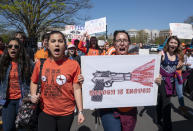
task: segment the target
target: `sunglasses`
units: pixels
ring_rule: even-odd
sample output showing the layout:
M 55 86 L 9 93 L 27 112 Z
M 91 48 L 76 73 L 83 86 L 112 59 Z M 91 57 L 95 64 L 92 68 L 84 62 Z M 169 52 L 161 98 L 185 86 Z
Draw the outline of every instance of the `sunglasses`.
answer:
M 16 49 L 19 49 L 19 45 L 8 45 L 7 48 L 10 49 L 13 47 Z

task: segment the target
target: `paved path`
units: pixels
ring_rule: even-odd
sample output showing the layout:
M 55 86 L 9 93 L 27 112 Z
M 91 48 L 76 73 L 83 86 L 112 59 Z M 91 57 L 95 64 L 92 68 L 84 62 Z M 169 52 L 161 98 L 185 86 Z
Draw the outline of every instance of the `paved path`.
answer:
M 172 112 L 171 116 L 172 114 L 173 131 L 193 131 L 193 120 L 188 120 L 179 113 L 177 109 L 179 105 L 178 102 L 177 97 L 173 97 L 172 100 L 173 105 Z M 141 118 L 138 113 L 138 117 L 137 124 L 135 130 L 136 131 L 160 131 L 157 125 L 153 123 L 153 121 L 152 117 L 155 116 L 153 112 L 152 107 L 145 107 L 148 109 L 143 112 L 142 116 Z M 89 110 L 86 110 L 85 113 L 86 121 L 81 125 L 77 125 L 77 118 L 74 119 L 73 125 L 71 129 L 71 131 L 103 131 L 102 125 L 97 124 L 96 126 L 95 121 L 95 119 L 93 115 L 93 111 Z M 189 100 L 186 96 L 185 99 L 185 103 L 187 107 L 189 107 L 192 112 L 193 112 L 193 101 Z M 138 110 L 139 112 L 143 110 L 144 109 L 143 107 L 139 107 Z M 193 113 L 192 116 L 193 118 Z
M 177 112 L 178 111 L 177 109 L 179 105 L 178 102 L 177 97 L 173 97 L 172 100 L 173 106 L 172 113 L 173 131 L 193 131 L 193 119 L 191 120 L 188 120 Z M 135 130 L 136 131 L 162 131 L 158 129 L 157 125 L 153 123 L 153 121 L 152 117 L 156 117 L 155 116 L 154 110 L 152 110 L 152 107 L 146 107 L 146 109 L 142 114 L 142 118 L 138 113 L 137 124 Z M 77 122 L 77 117 L 75 117 L 71 130 L 72 131 L 103 131 L 103 128 L 101 124 L 95 124 L 95 122 L 94 111 L 89 110 L 85 110 L 84 112 L 86 119 L 86 120 L 82 125 L 78 125 Z M 189 100 L 188 97 L 184 97 L 186 106 L 189 107 L 190 111 L 192 111 L 193 112 L 193 101 Z M 143 107 L 139 107 L 137 112 L 141 112 L 144 108 Z M 192 116 L 190 114 L 190 118 L 191 117 L 193 118 L 193 114 L 192 112 Z M 1 131 L 1 128 L 0 130 Z

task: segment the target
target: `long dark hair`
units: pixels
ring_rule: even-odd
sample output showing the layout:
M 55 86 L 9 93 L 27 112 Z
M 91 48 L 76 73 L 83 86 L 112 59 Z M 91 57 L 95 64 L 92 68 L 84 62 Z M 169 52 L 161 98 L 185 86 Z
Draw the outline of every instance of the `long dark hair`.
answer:
M 30 80 L 32 69 L 32 67 L 29 56 L 27 54 L 23 46 L 23 45 L 18 38 L 11 38 L 8 43 L 9 45 L 10 41 L 17 41 L 19 45 L 18 53 L 17 58 L 17 63 L 19 68 L 20 66 L 21 74 L 21 79 L 24 83 L 24 79 L 27 84 L 31 83 L 30 82 Z M 10 56 L 9 55 L 7 45 L 6 47 L 2 56 L 1 55 L 0 64 L 0 81 L 3 81 L 5 79 L 6 73 L 8 68 L 11 63 L 12 60 Z
M 93 35 L 90 39 L 89 44 L 89 48 L 92 48 L 92 43 L 91 42 L 92 40 L 96 40 L 96 45 L 95 49 L 101 50 L 100 49 L 98 45 L 98 39 L 94 36 Z

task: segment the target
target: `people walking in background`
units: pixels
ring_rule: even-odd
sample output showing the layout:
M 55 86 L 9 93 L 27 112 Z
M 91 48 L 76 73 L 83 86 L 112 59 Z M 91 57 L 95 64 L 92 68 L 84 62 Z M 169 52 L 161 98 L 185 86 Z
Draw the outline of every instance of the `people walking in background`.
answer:
M 35 62 L 40 59 L 44 59 L 48 58 L 48 53 L 47 49 L 48 43 L 48 38 L 49 34 L 46 33 L 46 35 L 45 33 L 42 37 L 42 44 L 43 48 L 39 50 L 35 53 L 34 58 Z
M 109 48 L 106 53 L 106 55 L 114 55 L 116 51 L 114 46 L 113 46 L 109 47 Z
M 31 93 L 31 99 L 33 103 L 37 103 L 40 98 L 40 101 L 42 112 L 40 112 L 38 120 L 38 131 L 69 131 L 73 121 L 74 117 L 75 103 L 78 109 L 78 124 L 82 123 L 85 119 L 83 113 L 82 97 L 80 81 L 81 78 L 79 77 L 80 73 L 80 67 L 78 62 L 69 59 L 64 55 L 66 42 L 65 37 L 61 32 L 57 31 L 53 31 L 49 33 L 48 42 L 48 51 L 49 57 L 45 61 L 43 65 L 42 71 L 41 90 L 41 94 L 36 94 L 37 88 L 37 84 L 39 76 L 40 68 L 40 61 L 37 62 L 34 69 L 31 79 L 31 87 L 30 85 Z
M 86 54 L 84 53 L 80 50 L 79 51 L 78 45 L 80 41 L 81 40 L 76 39 L 75 41 L 74 39 L 74 45 L 75 45 L 78 56 L 82 56 Z
M 26 43 L 25 44 L 26 37 L 25 33 L 20 31 L 16 32 L 14 37 L 19 39 L 22 43 L 22 45 L 23 43 L 25 48 L 27 46 L 25 45 Z
M 185 84 L 185 88 L 184 90 L 190 94 L 190 97 L 193 101 L 193 53 L 192 49 L 189 48 L 186 50 L 186 54 L 184 58 L 185 60 L 186 72 L 185 72 L 187 80 Z
M 88 56 L 100 55 L 102 53 L 98 45 L 98 41 L 96 37 L 92 36 L 89 41 L 89 36 L 85 34 L 84 36 L 80 41 L 78 45 L 79 50 L 86 54 Z M 83 41 L 85 38 L 86 36 L 87 41 L 86 39 L 87 44 L 86 47 L 84 47 L 83 42 Z
M 30 78 L 32 70 L 32 66 L 30 62 L 30 60 L 20 40 L 16 38 L 12 38 L 14 39 L 10 39 L 4 50 L 4 55 L 2 55 L 0 62 L 0 104 L 3 105 L 2 114 L 3 126 L 3 130 L 6 131 L 16 131 L 15 122 L 16 117 L 18 112 L 18 110 L 21 100 L 24 96 L 28 95 L 29 91 Z
M 178 79 L 175 75 L 175 84 L 176 92 L 178 96 L 178 100 L 180 105 L 179 108 L 179 109 L 181 112 L 182 113 L 187 116 L 187 110 L 184 103 L 183 90 L 183 83 L 179 83 L 178 80 Z M 182 80 L 180 81 L 183 81 L 182 76 L 182 69 L 184 66 L 184 56 L 183 47 L 181 47 L 185 45 L 183 43 L 182 45 L 181 43 L 180 48 L 181 46 L 180 51 L 178 55 L 180 65 L 181 65 L 183 66 L 178 66 L 177 70 L 175 71 L 179 74 L 179 78 Z
M 25 33 L 20 31 L 19 31 L 15 33 L 14 37 L 19 39 L 23 45 L 26 51 L 28 56 L 29 56 L 32 61 L 34 61 L 34 53 L 32 49 L 31 45 L 29 45 L 29 43 L 25 40 L 27 39 Z
M 3 40 L 0 36 L 0 57 L 3 53 L 3 51 L 5 47 L 5 43 L 4 45 Z
M 76 48 L 74 44 L 70 44 L 67 46 L 68 54 L 69 59 L 76 60 L 79 64 L 80 66 L 81 64 L 81 60 L 79 55 L 76 54 L 78 54 Z

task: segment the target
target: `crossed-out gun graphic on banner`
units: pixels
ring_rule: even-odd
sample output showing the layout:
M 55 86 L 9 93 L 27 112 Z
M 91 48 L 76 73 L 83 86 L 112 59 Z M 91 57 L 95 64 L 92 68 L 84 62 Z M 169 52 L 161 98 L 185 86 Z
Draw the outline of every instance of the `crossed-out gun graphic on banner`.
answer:
M 95 71 L 97 72 L 93 73 L 94 79 L 93 77 L 92 81 L 95 85 L 93 89 L 94 93 L 95 92 L 93 96 L 91 96 L 91 101 L 97 102 L 101 102 L 103 100 L 103 96 L 102 93 L 96 93 L 99 91 L 103 91 L 105 86 L 106 88 L 112 87 L 113 82 L 117 82 L 130 81 L 136 82 L 141 84 L 145 86 L 152 87 L 153 87 L 154 77 L 155 59 L 153 59 L 153 60 L 141 66 L 140 66 L 131 72 L 125 73 L 119 73 L 108 71 Z

